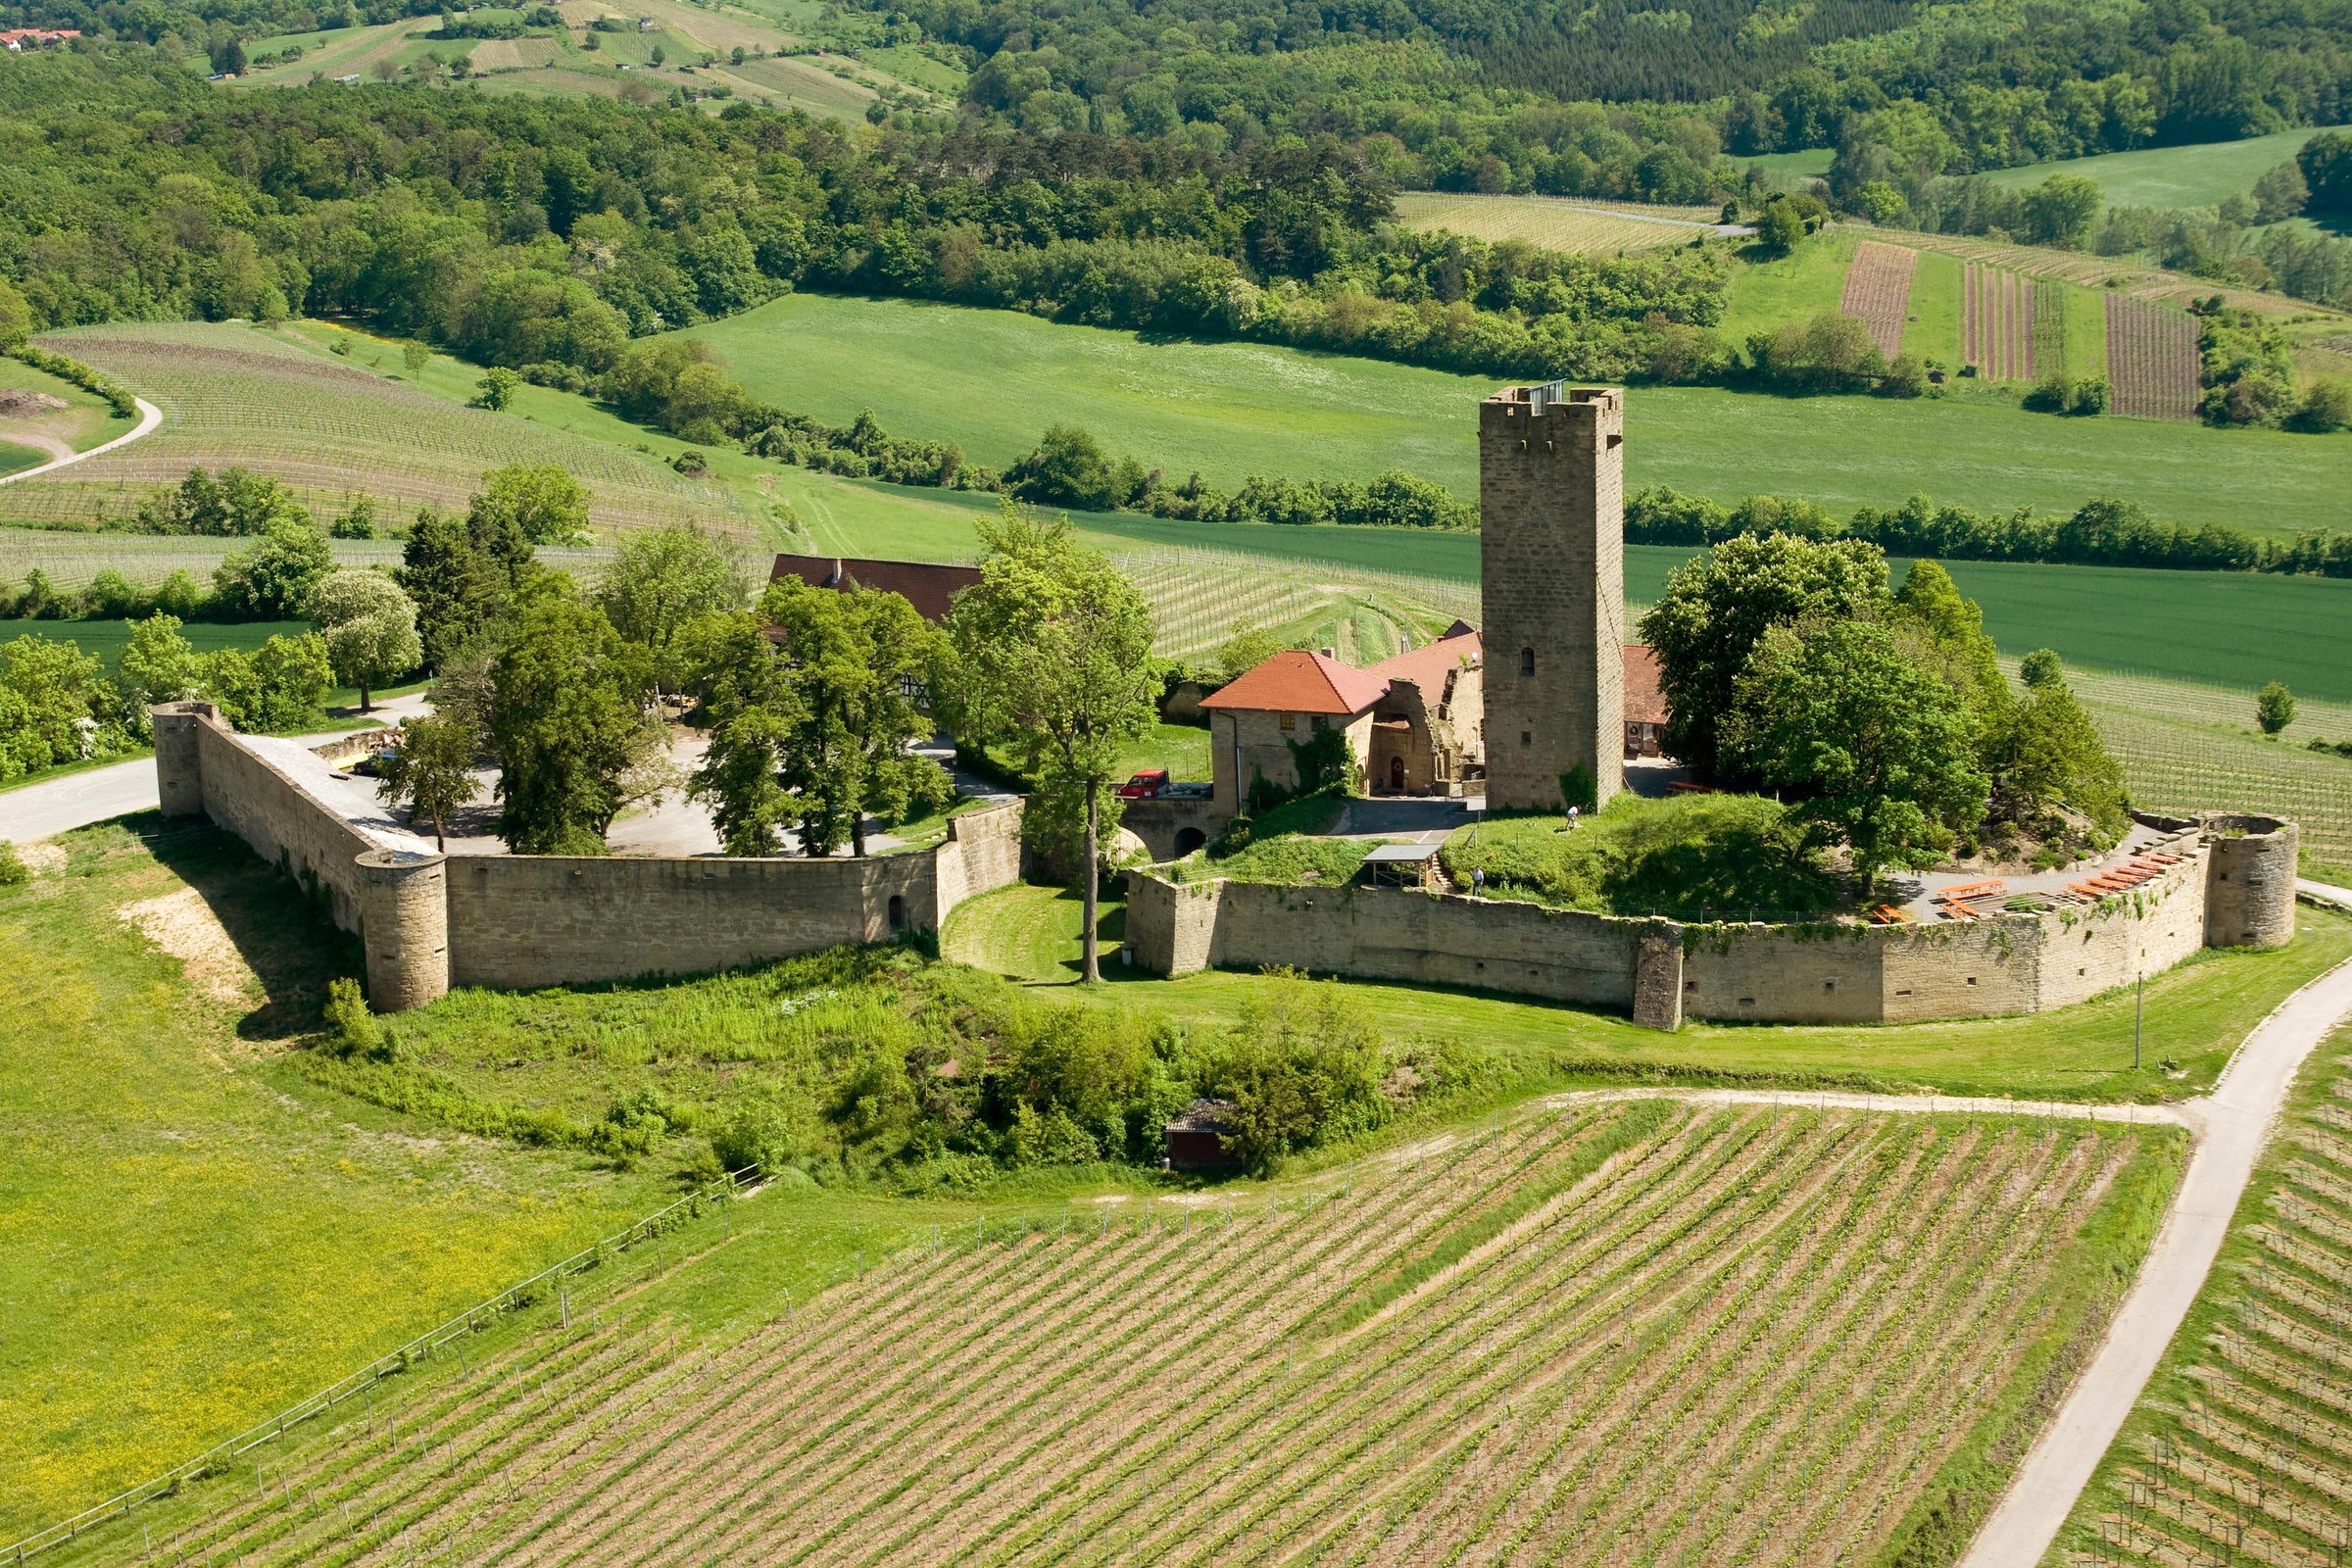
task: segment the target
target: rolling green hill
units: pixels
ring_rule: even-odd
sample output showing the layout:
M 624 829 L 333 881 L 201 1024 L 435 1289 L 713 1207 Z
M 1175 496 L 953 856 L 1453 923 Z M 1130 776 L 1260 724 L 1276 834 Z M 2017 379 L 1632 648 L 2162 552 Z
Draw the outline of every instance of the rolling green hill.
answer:
M 1475 483 L 1473 404 L 1496 384 L 1481 378 L 1250 343 L 1169 342 L 1002 312 L 904 301 L 797 294 L 689 333 L 709 343 L 758 397 L 843 424 L 868 407 L 896 433 L 956 440 L 976 460 L 999 467 L 1028 449 L 1050 422 L 1087 427 L 1111 450 L 1231 488 L 1250 473 L 1360 477 L 1399 466 L 1472 495 Z M 1897 503 L 1915 491 L 1985 511 L 2026 505 L 2068 511 L 2096 494 L 2136 500 L 2158 515 L 2271 532 L 2343 525 L 2341 497 L 2352 478 L 2352 437 L 2315 437 L 2120 418 L 2069 420 L 2026 413 L 2007 399 L 1788 398 L 1696 387 L 1638 388 L 1629 401 L 1628 480 L 1731 500 L 1761 491 L 1812 497 L 1837 510 Z M 1735 294 L 1735 322 L 1761 321 L 1785 307 L 1835 305 L 1843 276 L 1830 248 L 1775 283 L 1771 303 L 1749 307 Z
M 2249 194 L 2255 182 L 2273 168 L 2292 160 L 2302 144 L 2324 127 L 2307 127 L 2234 141 L 2153 148 L 1994 171 L 1986 176 L 1996 184 L 2010 189 L 2036 184 L 2053 173 L 2064 172 L 2096 180 L 2110 206 L 2211 207 L 2231 194 Z

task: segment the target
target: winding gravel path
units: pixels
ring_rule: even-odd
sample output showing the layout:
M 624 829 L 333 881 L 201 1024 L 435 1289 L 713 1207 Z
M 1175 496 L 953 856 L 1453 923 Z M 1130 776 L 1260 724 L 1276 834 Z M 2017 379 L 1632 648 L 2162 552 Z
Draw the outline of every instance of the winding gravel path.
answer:
M 1959 1568 L 2029 1568 L 2042 1559 L 2132 1410 L 2210 1272 L 2290 1084 L 2309 1054 L 2352 1012 L 2352 961 L 2346 961 L 2292 994 L 2245 1039 L 2213 1093 L 2176 1107 L 2195 1141 L 2187 1172 L 2164 1224 L 2095 1356 L 2029 1454 L 1999 1504 L 1975 1540 Z
M 163 416 L 160 410 L 145 399 L 133 397 L 140 416 L 139 422 L 128 432 L 87 450 L 56 458 L 47 463 L 0 477 L 0 486 L 44 475 L 114 450 L 146 436 L 159 425 Z

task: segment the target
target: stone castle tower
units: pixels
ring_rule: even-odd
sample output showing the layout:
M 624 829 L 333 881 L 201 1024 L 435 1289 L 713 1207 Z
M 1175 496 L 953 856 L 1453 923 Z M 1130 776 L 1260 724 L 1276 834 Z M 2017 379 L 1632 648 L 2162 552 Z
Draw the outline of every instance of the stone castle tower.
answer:
M 1593 779 L 1596 802 L 1605 803 L 1623 784 L 1623 391 L 1556 383 L 1504 389 L 1479 406 L 1485 724 L 1488 805 L 1494 808 L 1561 808 L 1561 775 L 1580 766 Z

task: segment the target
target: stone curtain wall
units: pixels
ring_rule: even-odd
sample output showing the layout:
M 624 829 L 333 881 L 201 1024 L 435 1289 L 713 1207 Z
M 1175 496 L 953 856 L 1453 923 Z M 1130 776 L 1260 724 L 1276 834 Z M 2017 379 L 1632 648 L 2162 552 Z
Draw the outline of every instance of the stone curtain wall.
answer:
M 1212 966 L 1290 965 L 1314 972 L 1469 987 L 1629 1010 L 1643 1024 L 1672 1029 L 1682 1017 L 1809 1023 L 1886 1023 L 2041 1011 L 2073 1004 L 2168 968 L 2205 945 L 2208 852 L 2191 841 L 2175 846 L 2187 857 L 2163 876 L 2092 908 L 1919 927 L 1729 925 L 1690 927 L 1404 889 L 1306 889 L 1222 882 L 1178 885 L 1131 872 L 1126 930 L 1138 966 L 1175 976 Z M 2285 906 L 2291 936 L 2291 882 Z
M 207 704 L 175 704 L 157 709 L 157 765 L 165 814 L 209 816 L 328 901 L 335 923 L 363 941 L 371 1004 L 385 1012 L 422 1004 L 460 984 L 517 988 L 715 970 L 854 943 L 888 940 L 903 931 L 934 932 L 961 900 L 1018 879 L 1020 802 L 993 805 L 951 820 L 948 841 L 932 851 L 853 859 L 443 857 L 429 845 L 303 787 L 292 770 L 316 759 L 291 751 L 283 767 L 269 755 L 288 743 L 237 736 Z
M 451 985 L 514 989 L 730 968 L 843 944 L 891 940 L 889 899 L 899 897 L 904 919 L 922 924 L 933 906 L 934 871 L 926 854 L 858 859 L 761 859 L 527 857 L 463 857 L 448 864 Z
M 846 944 L 890 941 L 903 931 L 933 932 L 962 900 L 1018 879 L 1020 806 L 1008 803 L 954 819 L 949 842 L 930 852 L 853 858 L 674 858 L 525 857 L 462 857 L 449 861 L 450 983 L 514 989 L 738 967 Z M 898 900 L 899 925 L 892 921 L 892 899 Z
M 362 926 L 358 857 L 378 849 L 380 843 L 304 789 L 290 772 L 245 743 L 220 719 L 210 703 L 173 704 L 156 717 L 159 787 L 167 814 L 209 814 L 217 824 L 242 838 L 260 857 L 325 900 L 334 924 L 356 934 Z

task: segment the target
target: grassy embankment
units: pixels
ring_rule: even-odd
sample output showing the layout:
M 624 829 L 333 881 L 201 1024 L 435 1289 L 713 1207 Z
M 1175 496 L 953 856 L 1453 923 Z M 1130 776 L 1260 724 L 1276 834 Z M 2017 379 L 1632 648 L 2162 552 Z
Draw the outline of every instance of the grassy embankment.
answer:
M 2198 1093 L 2209 1086 L 2240 1040 L 2284 995 L 2352 954 L 2352 919 L 2306 908 L 2294 945 L 2269 954 L 2210 952 L 2148 982 L 2142 1073 L 2131 1072 L 2133 999 L 2124 992 L 2049 1014 L 1855 1029 L 1690 1023 L 1673 1037 L 1637 1029 L 1621 1017 L 1501 996 L 1363 982 L 1391 1038 L 1457 1037 L 1496 1053 L 1524 1073 L 1607 1082 L 1646 1074 L 1767 1078 L 1801 1083 L 1857 1083 L 2100 1102 Z M 954 914 L 941 941 L 946 956 L 1033 984 L 1057 985 L 1075 980 L 1080 904 L 1074 893 L 1024 884 L 969 902 Z M 1229 1023 L 1266 980 L 1250 974 L 1207 972 L 1171 981 L 1148 977 L 1114 962 L 1125 910 L 1104 905 L 1102 933 L 1114 956 L 1100 999 L 1104 1004 L 1152 1006 L 1191 1024 Z M 2166 1057 L 2181 1064 L 2178 1079 L 2155 1070 Z
M 62 860 L 24 887 L 0 890 L 0 1312 L 11 1328 L 0 1348 L 0 1539 L 90 1502 L 204 1447 L 462 1307 L 665 1200 L 658 1178 L 613 1176 L 583 1161 L 437 1134 L 307 1088 L 284 1062 L 289 1036 L 312 1026 L 326 978 L 347 960 L 341 942 L 315 922 L 282 881 L 225 834 L 143 817 L 61 839 Z
M 2214 1269 L 2140 1400 L 2045 1562 L 2057 1565 L 2212 1560 L 2266 1564 L 2328 1562 L 2352 1546 L 2352 1426 L 2345 1405 L 2345 1368 L 2352 1363 L 2352 1325 L 2342 1309 L 2352 1267 L 2352 1032 L 2339 1032 L 2316 1052 L 2299 1076 L 2274 1138 L 2241 1200 Z
M 133 429 L 137 419 L 118 417 L 102 400 L 73 383 L 12 359 L 0 358 L 0 392 L 21 391 L 38 394 L 66 405 L 0 419 L 0 476 L 49 461 L 58 454 L 49 443 L 58 443 L 74 452 L 84 451 Z M 5 512 L 5 501 L 0 499 L 0 514 Z M 46 438 L 28 442 L 26 436 Z

